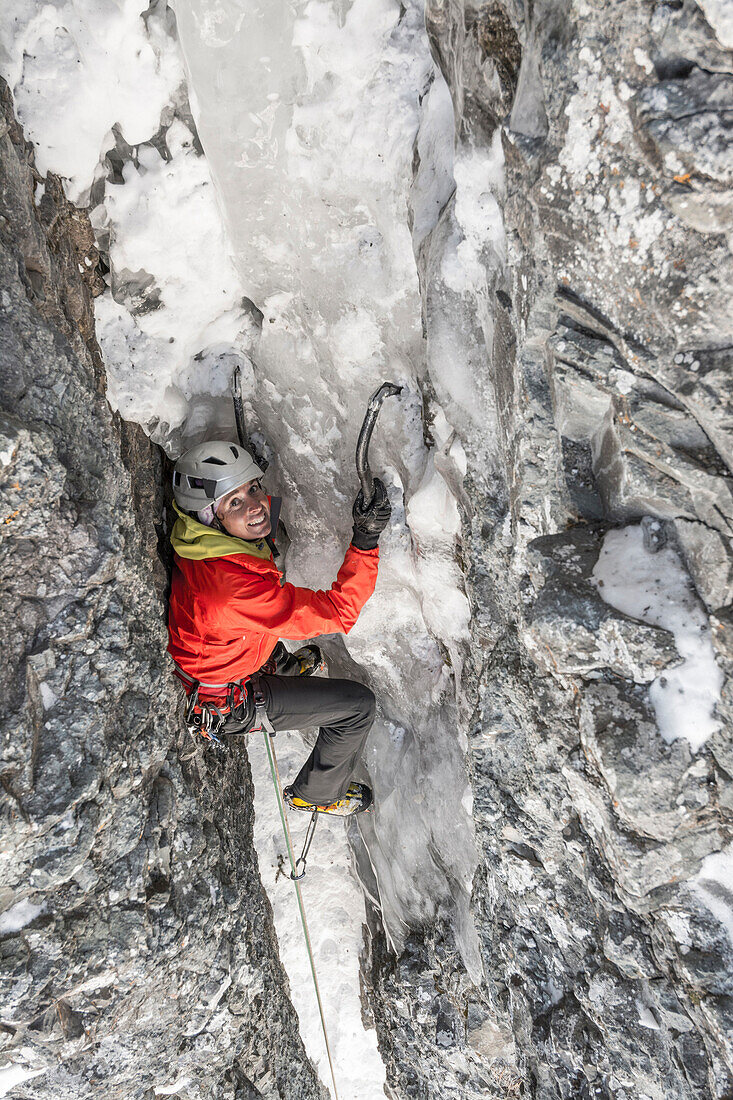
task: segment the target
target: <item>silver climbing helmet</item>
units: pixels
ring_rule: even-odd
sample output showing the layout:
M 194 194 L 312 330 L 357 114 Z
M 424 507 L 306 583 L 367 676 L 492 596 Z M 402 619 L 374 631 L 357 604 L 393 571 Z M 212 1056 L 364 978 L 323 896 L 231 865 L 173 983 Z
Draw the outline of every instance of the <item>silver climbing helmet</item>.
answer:
M 188 512 L 198 512 L 213 504 L 228 493 L 248 482 L 263 477 L 263 472 L 249 452 L 240 445 L 225 441 L 213 441 L 200 444 L 185 452 L 176 462 L 173 477 L 173 489 L 176 502 L 180 508 Z

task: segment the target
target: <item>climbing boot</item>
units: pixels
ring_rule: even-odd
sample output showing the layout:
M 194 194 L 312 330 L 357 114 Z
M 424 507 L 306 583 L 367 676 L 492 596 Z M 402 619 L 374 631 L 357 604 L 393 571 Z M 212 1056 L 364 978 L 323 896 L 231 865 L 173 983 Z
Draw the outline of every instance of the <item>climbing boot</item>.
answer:
M 328 804 L 322 805 L 312 804 L 296 796 L 291 787 L 285 787 L 283 791 L 285 802 L 293 809 L 302 810 L 311 813 L 315 812 L 344 817 L 371 810 L 372 804 L 372 790 L 364 784 L 356 782 L 351 782 L 344 797 Z

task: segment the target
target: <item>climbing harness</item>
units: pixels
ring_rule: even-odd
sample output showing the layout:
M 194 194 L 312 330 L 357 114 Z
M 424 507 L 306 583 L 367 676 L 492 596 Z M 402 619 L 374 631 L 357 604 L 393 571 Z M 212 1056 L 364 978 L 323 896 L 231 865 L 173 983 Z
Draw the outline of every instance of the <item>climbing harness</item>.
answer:
M 199 734 L 209 741 L 221 745 L 220 734 L 229 716 L 245 721 L 247 699 L 251 697 L 254 708 L 254 723 L 245 731 L 227 734 L 227 738 L 231 737 L 246 736 L 250 733 L 264 731 L 271 734 L 276 733 L 267 715 L 266 698 L 258 672 L 245 679 L 225 684 L 215 684 L 198 681 L 175 664 L 175 673 L 190 689 L 184 713 L 185 723 L 192 734 Z M 204 700 L 199 697 L 202 688 L 206 693 L 219 692 L 224 700 L 221 704 L 213 698 Z M 263 669 L 270 671 L 266 664 Z
M 175 664 L 175 675 L 190 688 L 184 712 L 184 720 L 188 730 L 194 737 L 199 735 L 209 742 L 221 746 L 222 742 L 219 736 L 229 716 L 245 718 L 248 694 L 247 679 L 225 684 L 212 684 L 197 680 Z M 199 697 L 202 688 L 205 693 L 218 692 L 217 699 L 224 699 L 221 703 L 212 698 L 204 700 Z M 236 733 L 227 736 L 238 736 Z
M 309 847 L 315 831 L 316 811 L 312 816 L 306 835 L 306 843 L 300 858 L 296 860 L 294 855 L 293 846 L 282 795 L 282 786 L 272 736 L 263 730 L 271 773 L 291 868 L 290 876 L 294 883 L 316 996 L 334 1092 L 334 1100 L 339 1100 L 332 1057 L 311 942 L 300 884 L 300 880 L 305 875 L 305 864 Z M 303 862 L 303 872 L 298 874 L 298 865 Z
M 261 731 L 266 734 L 274 735 L 276 731 L 272 725 L 267 714 L 266 703 L 266 699 L 260 679 L 259 671 L 250 678 L 249 683 L 251 685 L 253 701 L 254 701 L 256 724 L 250 728 L 250 732 L 257 732 Z

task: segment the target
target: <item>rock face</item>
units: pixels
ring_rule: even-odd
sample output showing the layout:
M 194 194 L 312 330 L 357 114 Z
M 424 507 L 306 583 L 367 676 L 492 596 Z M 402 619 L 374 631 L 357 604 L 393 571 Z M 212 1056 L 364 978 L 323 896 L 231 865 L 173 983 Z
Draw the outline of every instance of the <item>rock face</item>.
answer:
M 112 418 L 104 397 L 104 375 L 94 335 L 91 301 L 99 283 L 92 232 L 86 216 L 65 201 L 60 182 L 50 175 L 42 186 L 3 85 L 3 114 L 0 122 L 1 408 L 2 537 L 4 692 L 2 721 L 2 870 L 0 878 L 0 948 L 3 960 L 2 1052 L 13 1095 L 29 1097 L 150 1097 L 156 1088 L 193 1098 L 324 1097 L 302 1047 L 252 846 L 252 789 L 246 754 L 237 748 L 224 759 L 201 755 L 182 734 L 165 651 L 165 572 L 157 557 L 155 524 L 162 516 L 160 459 L 143 435 Z
M 449 921 L 410 930 L 399 958 L 388 949 L 377 909 L 371 910 L 364 988 L 394 1097 L 435 1100 L 526 1095 L 539 1100 L 722 1100 L 733 1095 L 733 983 L 730 888 L 707 862 L 730 844 L 733 821 L 733 537 L 730 284 L 732 232 L 730 125 L 733 79 L 729 18 L 717 0 L 511 3 L 427 0 L 426 19 L 432 50 L 453 97 L 456 190 L 433 220 L 412 216 L 427 352 L 423 397 L 429 426 L 433 393 L 465 448 L 468 470 L 459 489 L 464 525 L 460 558 L 470 586 L 473 632 L 461 686 L 481 858 L 472 897 L 485 981 L 470 982 Z M 10 116 L 2 141 L 3 461 L 6 690 L 2 778 L 8 843 L 0 896 L 0 936 L 9 982 L 2 1016 L 5 1053 L 29 1072 L 22 1096 L 150 1095 L 155 1087 L 193 1097 L 321 1096 L 300 1045 L 251 848 L 250 782 L 246 758 L 205 758 L 181 741 L 163 651 L 163 586 L 151 518 L 161 513 L 155 453 L 108 415 L 90 313 L 96 259 L 89 227 L 51 176 L 36 210 L 27 151 Z M 675 548 L 708 615 L 723 681 L 716 730 L 700 750 L 661 737 L 649 685 L 681 658 L 671 633 L 612 609 L 591 579 L 607 531 L 641 524 L 646 551 Z M 145 271 L 126 274 L 114 291 L 143 311 L 157 304 Z M 445 383 L 446 355 L 470 382 L 471 408 Z M 429 119 L 415 146 L 415 174 L 431 172 Z M 353 831 L 361 881 L 369 881 L 369 853 Z
M 725 926 L 731 891 L 719 885 L 714 916 L 694 880 L 704 859 L 731 840 L 731 547 L 733 504 L 731 475 L 730 118 L 733 60 L 695 2 L 588 6 L 580 0 L 531 6 L 430 1 L 426 17 L 434 53 L 451 91 L 456 119 L 457 192 L 418 251 L 430 368 L 446 347 L 446 330 L 456 329 L 451 347 L 474 365 L 480 420 L 461 431 L 469 455 L 464 518 L 473 610 L 473 659 L 465 683 L 476 823 L 484 857 L 473 895 L 491 1004 L 500 1024 L 510 1024 L 526 1095 L 541 1098 L 722 1098 L 733 1091 L 733 946 Z M 660 735 L 646 684 L 678 658 L 671 635 L 613 611 L 589 580 L 605 530 L 641 521 L 650 554 L 665 543 L 678 551 L 709 614 L 725 683 L 717 710 L 720 727 L 697 754 L 683 738 L 667 744 Z M 461 213 L 462 168 L 488 149 L 504 164 L 504 182 L 483 185 L 503 211 L 505 235 L 474 241 Z M 484 272 L 471 297 L 458 297 L 445 271 L 457 240 L 471 244 Z M 403 1089 L 406 1096 L 444 1096 L 436 1077 L 430 1085 Z M 383 1026 L 392 1036 L 406 1025 L 395 1015 Z

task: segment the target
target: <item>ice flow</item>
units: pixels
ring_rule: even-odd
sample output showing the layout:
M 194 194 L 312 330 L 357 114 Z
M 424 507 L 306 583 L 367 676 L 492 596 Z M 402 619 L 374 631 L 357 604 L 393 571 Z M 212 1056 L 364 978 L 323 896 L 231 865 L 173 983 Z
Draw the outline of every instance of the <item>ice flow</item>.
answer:
M 379 586 L 345 644 L 331 646 L 331 658 L 370 681 L 381 703 L 382 717 L 370 739 L 366 760 L 378 797 L 373 823 L 364 829 L 387 932 L 398 947 L 407 929 L 431 919 L 441 908 L 461 911 L 460 926 L 468 930 L 467 910 L 475 859 L 472 823 L 463 806 L 466 783 L 463 740 L 457 725 L 454 671 L 467 630 L 468 606 L 453 559 L 458 509 L 433 461 L 432 450 L 455 444 L 449 424 L 438 424 L 432 448 L 424 442 L 419 381 L 424 359 L 418 279 L 406 211 L 412 179 L 412 150 L 421 119 L 420 98 L 435 78 L 420 6 L 358 0 L 342 12 L 329 3 L 249 5 L 245 16 L 237 5 L 199 0 L 176 8 L 198 129 L 221 199 L 243 292 L 262 312 L 261 333 L 250 348 L 257 364 L 249 400 L 259 428 L 274 450 L 273 472 L 286 498 L 285 518 L 294 539 L 288 561 L 288 579 L 313 586 L 328 586 L 335 575 L 350 534 L 350 505 L 357 488 L 352 455 L 367 398 L 385 377 L 405 384 L 407 396 L 385 403 L 372 446 L 373 467 L 388 482 L 394 520 L 383 538 Z M 461 946 L 475 966 L 474 943 L 467 930 Z

